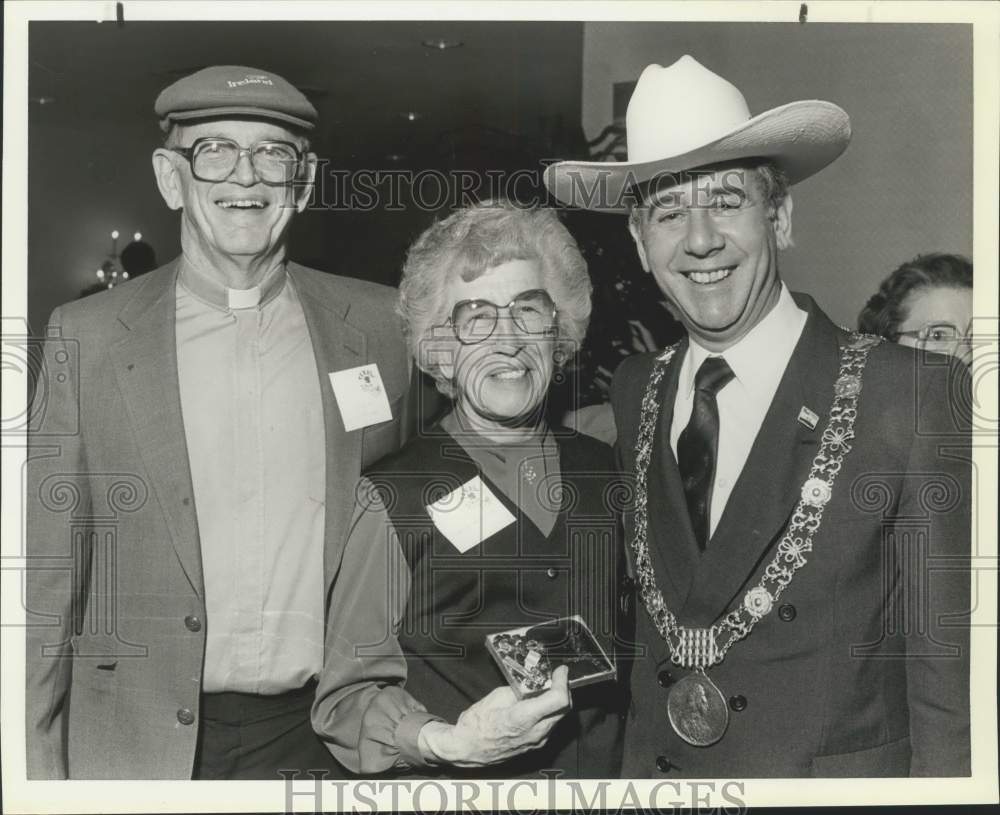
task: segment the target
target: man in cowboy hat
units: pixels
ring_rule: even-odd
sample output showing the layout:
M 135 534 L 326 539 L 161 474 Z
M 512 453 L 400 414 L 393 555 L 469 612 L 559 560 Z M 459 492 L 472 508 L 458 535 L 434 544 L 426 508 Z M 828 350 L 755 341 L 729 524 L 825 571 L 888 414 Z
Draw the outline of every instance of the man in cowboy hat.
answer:
M 393 311 L 395 290 L 308 269 L 287 260 L 288 226 L 306 204 L 317 163 L 309 144 L 318 113 L 303 93 L 269 70 L 217 65 L 183 78 L 163 91 L 154 105 L 166 140 L 151 156 L 156 180 L 167 206 L 180 212 L 180 258 L 112 291 L 59 307 L 52 317 L 36 411 L 44 420 L 31 438 L 27 496 L 28 588 L 27 766 L 30 778 L 280 778 L 279 770 L 338 769 L 309 724 L 315 678 L 323 664 L 324 610 L 354 504 L 354 485 L 362 467 L 399 447 L 410 366 Z
M 635 355 L 619 367 L 612 390 L 621 465 L 636 475 L 636 503 L 625 520 L 641 609 L 623 771 L 629 777 L 954 776 L 970 773 L 968 654 L 970 474 L 967 422 L 952 407 L 968 404 L 968 380 L 944 359 L 838 329 L 808 296 L 788 292 L 779 275 L 778 252 L 791 244 L 792 200 L 788 189 L 836 159 L 850 141 L 849 119 L 836 104 L 798 101 L 752 117 L 739 90 L 687 56 L 669 67 L 649 66 L 639 80 L 627 112 L 628 163 L 563 162 L 548 169 L 547 183 L 559 200 L 603 211 L 628 212 L 641 266 L 653 275 L 687 330 L 687 338 L 662 353 Z

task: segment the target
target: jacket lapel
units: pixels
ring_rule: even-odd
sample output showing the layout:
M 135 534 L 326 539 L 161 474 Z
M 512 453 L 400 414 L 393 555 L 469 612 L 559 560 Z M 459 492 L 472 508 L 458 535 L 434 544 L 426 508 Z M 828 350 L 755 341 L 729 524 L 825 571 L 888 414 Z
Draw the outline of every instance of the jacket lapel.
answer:
M 151 489 L 162 508 L 178 559 L 194 591 L 201 597 L 204 592 L 199 536 L 179 391 L 175 331 L 177 260 L 137 281 L 137 292 L 117 316 L 127 333 L 113 345 L 109 353 L 144 467 L 149 477 Z
M 346 433 L 328 374 L 367 363 L 367 336 L 348 322 L 350 302 L 331 302 L 329 295 L 295 264 L 289 263 L 288 272 L 299 295 L 312 343 L 320 384 L 324 417 L 326 461 L 324 576 L 328 594 L 337 570 L 354 506 L 355 489 L 361 465 L 363 430 Z
M 688 346 L 686 339 L 677 350 L 663 381 L 660 413 L 655 434 L 649 469 L 647 486 L 648 504 L 648 542 L 655 571 L 668 607 L 674 609 L 682 607 L 690 589 L 692 576 L 697 564 L 699 552 L 688 511 L 677 462 L 670 444 L 670 437 L 674 404 L 678 388 L 679 374 Z
M 683 608 L 684 623 L 692 625 L 708 625 L 726 611 L 749 582 L 756 582 L 759 565 L 768 556 L 775 540 L 782 532 L 800 495 L 801 487 L 808 475 L 833 398 L 833 388 L 839 365 L 839 341 L 837 329 L 809 298 L 796 296 L 799 305 L 808 311 L 807 321 L 734 489 L 706 550 L 697 565 L 687 603 Z M 797 420 L 802 406 L 807 406 L 821 417 L 815 429 L 809 429 Z

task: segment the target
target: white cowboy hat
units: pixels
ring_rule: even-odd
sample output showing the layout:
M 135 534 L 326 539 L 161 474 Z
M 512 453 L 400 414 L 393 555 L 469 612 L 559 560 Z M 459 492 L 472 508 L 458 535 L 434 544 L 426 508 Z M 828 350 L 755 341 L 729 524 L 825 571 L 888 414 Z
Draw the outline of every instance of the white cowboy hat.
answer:
M 641 73 L 626 112 L 627 162 L 564 161 L 548 166 L 544 178 L 546 186 L 561 203 L 602 212 L 625 212 L 630 186 L 660 176 L 742 158 L 767 158 L 782 168 L 793 185 L 833 162 L 846 148 L 851 137 L 850 120 L 845 111 L 833 103 L 817 100 L 796 101 L 751 117 L 745 98 L 735 86 L 686 54 L 669 67 L 651 64 Z

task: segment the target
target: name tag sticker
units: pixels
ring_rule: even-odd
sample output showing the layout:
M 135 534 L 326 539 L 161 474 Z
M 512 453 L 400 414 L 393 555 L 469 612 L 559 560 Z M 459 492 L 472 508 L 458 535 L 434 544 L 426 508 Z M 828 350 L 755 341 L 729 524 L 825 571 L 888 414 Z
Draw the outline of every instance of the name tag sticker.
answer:
M 460 552 L 464 553 L 514 522 L 515 518 L 482 481 L 478 475 L 426 508 L 436 527 Z
M 387 421 L 392 419 L 391 410 L 377 364 L 371 364 L 329 373 L 330 380 L 346 431 L 350 431 Z

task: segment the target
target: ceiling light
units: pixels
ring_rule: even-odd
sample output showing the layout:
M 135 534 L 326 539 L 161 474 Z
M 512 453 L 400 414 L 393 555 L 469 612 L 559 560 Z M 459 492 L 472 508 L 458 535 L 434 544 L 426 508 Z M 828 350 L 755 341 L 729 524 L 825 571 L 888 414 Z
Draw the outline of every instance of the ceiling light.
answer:
M 461 47 L 463 42 L 456 40 L 450 40 L 443 38 L 430 38 L 422 41 L 423 46 L 435 50 L 446 50 Z
M 410 122 L 414 122 L 423 117 L 419 111 L 406 111 L 398 114 L 403 118 Z

